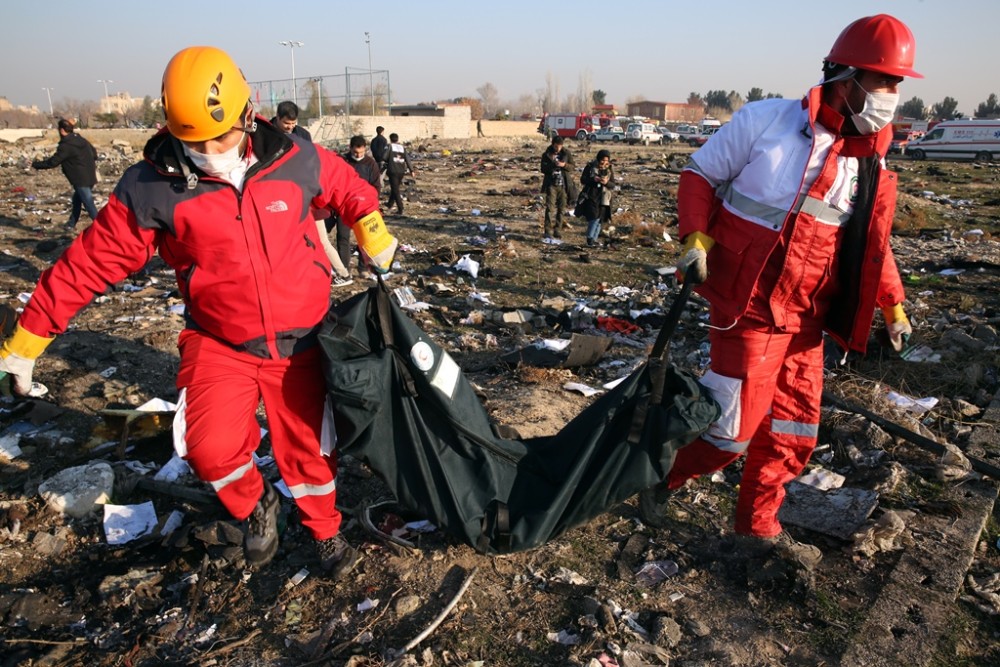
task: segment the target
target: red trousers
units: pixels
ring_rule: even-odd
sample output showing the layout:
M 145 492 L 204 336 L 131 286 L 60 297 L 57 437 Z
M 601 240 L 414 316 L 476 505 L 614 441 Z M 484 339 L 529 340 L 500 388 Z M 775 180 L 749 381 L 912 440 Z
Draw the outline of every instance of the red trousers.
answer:
M 323 455 L 320 442 L 325 402 L 325 389 L 319 347 L 279 360 L 263 359 L 237 351 L 198 331 L 184 330 L 179 339 L 181 363 L 176 386 L 181 392 L 174 428 L 176 447 L 199 478 L 213 485 L 221 502 L 236 520 L 248 518 L 263 493 L 263 479 L 251 456 L 260 444 L 260 429 L 255 415 L 262 398 L 276 464 L 299 509 L 303 524 L 319 541 L 336 535 L 342 519 L 336 507 L 336 454 Z
M 785 496 L 784 484 L 798 476 L 808 462 L 817 440 L 823 377 L 822 332 L 818 329 L 794 333 L 779 333 L 770 328 L 755 328 L 741 324 L 729 330 L 710 330 L 711 369 L 702 380 L 722 408 L 723 414 L 703 437 L 680 449 L 667 480 L 668 488 L 675 489 L 691 478 L 721 469 L 745 452 L 746 456 L 737 505 L 735 529 L 740 534 L 770 537 L 782 532 L 776 515 Z

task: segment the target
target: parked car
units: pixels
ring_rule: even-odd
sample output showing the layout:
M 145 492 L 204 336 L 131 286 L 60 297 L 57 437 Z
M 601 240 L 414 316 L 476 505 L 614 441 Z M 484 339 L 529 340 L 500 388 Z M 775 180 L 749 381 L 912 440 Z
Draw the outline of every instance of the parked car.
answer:
M 889 149 L 889 154 L 900 154 L 904 153 L 907 145 L 914 140 L 924 135 L 924 132 L 902 130 L 904 131 L 895 131 Z
M 676 126 L 675 131 L 679 136 L 679 140 L 684 143 L 688 143 L 691 138 L 700 134 L 700 130 L 697 125 L 684 124 Z
M 698 134 L 694 135 L 688 139 L 688 144 L 693 147 L 699 147 L 705 144 L 711 136 L 717 132 L 719 128 L 708 127 L 704 129 Z
M 651 143 L 662 144 L 662 136 L 651 123 L 630 123 L 625 131 L 625 141 L 630 144 L 635 144 L 640 143 L 647 146 Z
M 672 143 L 680 140 L 680 134 L 674 131 L 670 130 L 670 128 L 663 126 L 657 128 L 661 135 L 662 139 L 662 143 Z
M 625 132 L 620 126 L 616 125 L 603 127 L 588 136 L 589 141 L 609 141 L 618 142 L 624 140 Z

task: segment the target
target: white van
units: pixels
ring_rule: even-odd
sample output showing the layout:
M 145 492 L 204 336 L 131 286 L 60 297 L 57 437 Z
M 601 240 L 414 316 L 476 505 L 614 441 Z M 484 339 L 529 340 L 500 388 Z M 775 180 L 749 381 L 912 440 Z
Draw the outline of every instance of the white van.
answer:
M 911 141 L 904 147 L 904 154 L 918 160 L 929 158 L 949 158 L 972 159 L 978 161 L 991 161 L 1000 156 L 1000 119 L 988 120 L 963 120 L 945 121 L 937 124 L 922 137 Z

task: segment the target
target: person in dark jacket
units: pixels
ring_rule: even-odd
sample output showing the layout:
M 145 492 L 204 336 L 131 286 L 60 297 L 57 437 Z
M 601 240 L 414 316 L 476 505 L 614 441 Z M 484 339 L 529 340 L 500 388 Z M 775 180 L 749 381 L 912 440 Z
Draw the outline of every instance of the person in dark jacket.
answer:
M 587 202 L 585 219 L 588 223 L 586 235 L 588 245 L 593 246 L 598 244 L 602 223 L 609 223 L 611 219 L 611 195 L 613 186 L 609 187 L 614 181 L 614 176 L 610 152 L 605 149 L 600 149 L 597 154 L 595 159 L 587 164 L 582 174 L 581 179 L 582 190 Z
M 12 335 L 0 347 L 0 370 L 11 375 L 15 394 L 29 393 L 36 358 L 67 328 L 72 317 L 108 287 L 145 265 L 156 251 L 174 271 L 185 308 L 185 328 L 179 333 L 178 407 L 173 421 L 175 449 L 200 479 L 210 484 L 230 516 L 245 523 L 244 558 L 254 568 L 268 563 L 277 553 L 280 496 L 253 461 L 262 436 L 256 415 L 263 399 L 275 463 L 296 505 L 302 525 L 315 540 L 318 564 L 337 578 L 356 564 L 359 554 L 340 534 L 342 517 L 336 506 L 337 459 L 317 333 L 329 307 L 330 266 L 316 236 L 313 210 L 335 211 L 354 228 L 364 255 L 376 271 L 387 271 L 398 243 L 385 228 L 374 189 L 333 152 L 279 130 L 254 114 L 250 87 L 236 63 L 221 49 L 198 45 L 181 50 L 167 63 L 161 86 L 166 126 L 146 143 L 142 160 L 127 169 L 97 219 L 41 276 Z
M 564 138 L 557 135 L 552 138 L 550 145 L 542 155 L 540 168 L 543 174 L 542 191 L 545 197 L 544 239 L 561 238 L 561 231 L 565 228 L 564 215 L 568 201 L 575 200 L 575 194 L 570 175 L 574 168 L 572 154 L 563 146 Z
M 384 135 L 385 128 L 382 126 L 376 126 L 376 136 L 371 140 L 370 147 L 372 156 L 384 173 L 385 167 L 386 152 L 389 145 L 389 141 Z
M 414 175 L 407 153 L 403 144 L 399 142 L 399 137 L 395 132 L 389 136 L 390 143 L 385 156 L 386 173 L 389 179 L 390 187 L 390 195 L 386 208 L 396 205 L 398 215 L 403 215 L 404 211 L 403 199 L 401 193 L 401 186 L 403 179 L 406 174 Z
M 293 101 L 285 100 L 278 104 L 275 117 L 271 118 L 271 123 L 286 133 L 291 133 L 311 142 L 311 133 L 303 127 L 298 124 L 299 108 Z
M 65 225 L 69 230 L 75 228 L 84 207 L 92 220 L 96 220 L 98 213 L 91 190 L 97 183 L 96 159 L 97 153 L 93 146 L 83 137 L 75 133 L 73 123 L 61 118 L 58 122 L 58 130 L 61 137 L 55 154 L 47 159 L 33 162 L 32 167 L 36 169 L 50 169 L 59 165 L 73 189 L 71 216 Z
M 367 141 L 363 135 L 356 135 L 350 139 L 350 149 L 341 156 L 357 172 L 360 177 L 374 187 L 378 194 L 381 189 L 381 167 L 373 156 L 367 152 Z M 351 254 L 350 229 L 343 221 L 338 220 L 336 225 L 337 233 L 337 251 L 339 258 L 344 266 L 349 267 Z M 364 268 L 362 263 L 358 268 Z M 335 279 L 335 286 L 339 282 Z
M 326 211 L 314 211 L 315 222 L 322 245 L 333 270 L 333 285 L 339 287 L 351 284 L 350 273 L 330 243 L 328 235 L 336 225 L 339 218 L 336 214 L 330 214 Z M 312 142 L 311 133 L 304 128 L 298 125 L 299 108 L 294 102 L 286 100 L 278 104 L 275 115 L 270 122 L 279 130 L 286 134 L 297 136 L 308 142 Z

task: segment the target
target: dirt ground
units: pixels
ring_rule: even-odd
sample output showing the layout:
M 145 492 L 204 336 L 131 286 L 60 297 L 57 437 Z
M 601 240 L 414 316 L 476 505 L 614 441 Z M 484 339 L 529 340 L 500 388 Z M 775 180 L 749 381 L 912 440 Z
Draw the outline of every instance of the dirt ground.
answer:
M 334 582 L 314 573 L 295 583 L 294 574 L 317 567 L 290 500 L 282 502 L 282 546 L 275 560 L 261 571 L 246 570 L 233 524 L 190 478 L 167 489 L 118 484 L 112 500 L 120 505 L 152 501 L 159 517 L 183 511 L 181 528 L 120 545 L 108 545 L 99 513 L 75 520 L 52 511 L 38 495 L 38 484 L 67 467 L 101 459 L 124 473 L 118 446 L 122 435 L 100 411 L 135 407 L 154 397 L 174 401 L 179 300 L 171 272 L 156 258 L 145 270 L 98 296 L 38 362 L 35 378 L 51 390 L 44 400 L 0 403 L 0 426 L 21 432 L 19 457 L 0 460 L 0 665 L 548 665 L 803 666 L 840 664 L 850 648 L 868 641 L 859 632 L 901 558 L 918 547 L 929 548 L 963 512 L 961 491 L 989 481 L 942 479 L 937 457 L 839 410 L 825 412 L 814 463 L 846 476 L 845 486 L 881 490 L 870 524 L 891 512 L 905 516 L 906 528 L 888 551 L 863 552 L 848 540 L 796 527 L 793 534 L 822 548 L 824 560 L 811 575 L 770 560 L 740 560 L 729 544 L 740 462 L 710 479 L 698 479 L 678 494 L 668 530 L 644 526 L 632 499 L 536 550 L 488 558 L 440 531 L 411 535 L 415 550 L 388 544 L 364 529 L 354 509 L 387 493 L 377 476 L 355 460 L 342 461 L 337 499 L 347 518 L 344 534 L 364 552 L 362 564 L 346 581 Z M 416 176 L 407 184 L 405 217 L 387 214 L 387 223 L 404 246 L 388 287 L 406 287 L 432 307 L 412 317 L 461 364 L 493 418 L 527 437 L 555 433 L 592 400 L 562 388 L 568 380 L 598 387 L 635 367 L 655 338 L 658 320 L 633 313 L 668 305 L 677 290 L 668 270 L 676 258 L 676 187 L 689 147 L 611 145 L 618 181 L 615 218 L 599 249 L 585 246 L 583 225 L 574 219 L 560 246 L 542 244 L 539 160 L 546 142 L 540 137 L 430 140 L 410 145 Z M 937 362 L 903 361 L 873 345 L 868 356 L 830 364 L 827 385 L 882 415 L 996 465 L 1000 457 L 994 423 L 983 418 L 1000 388 L 995 324 L 1000 320 L 996 283 L 1000 268 L 1000 166 L 896 160 L 901 189 L 893 245 L 905 281 L 916 346 L 927 346 Z M 26 160 L 49 153 L 54 143 L 0 146 L 0 295 L 13 307 L 74 239 L 64 228 L 70 193 L 62 173 L 26 170 Z M 1000 665 L 1000 606 L 966 586 L 944 608 L 947 629 L 921 648 L 924 665 Z M 575 369 L 510 368 L 498 356 L 537 340 L 578 332 L 613 335 L 595 324 L 598 314 L 638 324 L 635 330 L 618 332 L 601 363 Z M 700 372 L 707 364 L 703 301 L 695 298 L 671 347 L 674 363 Z M 171 457 L 171 441 L 163 423 L 133 426 L 124 459 L 159 467 Z M 995 511 L 969 554 L 968 574 L 980 581 L 1000 572 L 999 528 Z M 100 145 L 101 201 L 142 146 L 121 141 Z M 940 402 L 919 418 L 889 405 L 885 389 Z M 429 276 L 431 267 L 466 256 L 481 262 L 478 278 L 461 272 Z M 414 647 L 402 652 L 444 610 L 471 576 L 470 584 L 438 627 Z M 658 582 L 636 573 L 656 561 L 671 561 L 678 572 Z M 526 324 L 500 324 L 494 314 L 518 308 L 543 316 Z M 550 303 L 559 297 L 590 307 L 594 316 L 574 319 Z M 383 528 L 416 518 L 389 504 L 374 519 Z M 367 288 L 371 281 L 356 275 L 353 285 L 331 291 L 335 301 Z M 600 146 L 570 143 L 580 169 Z

